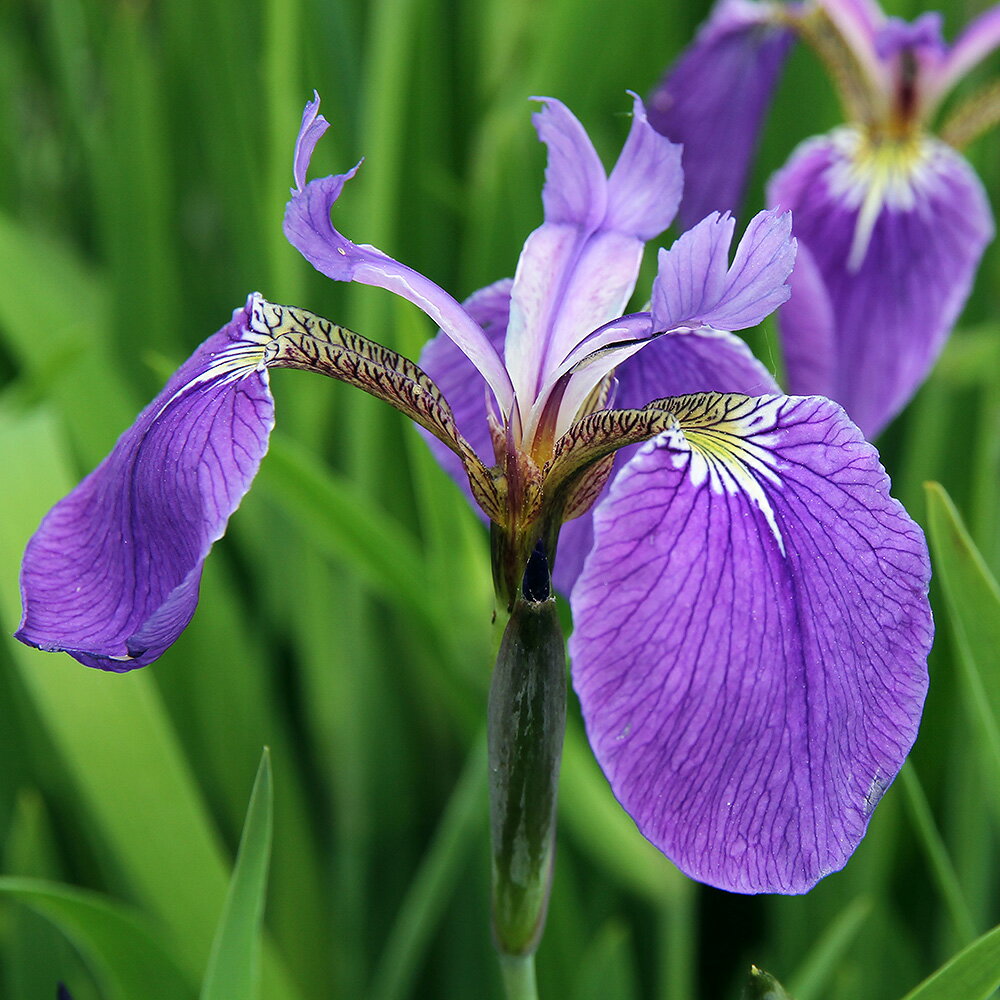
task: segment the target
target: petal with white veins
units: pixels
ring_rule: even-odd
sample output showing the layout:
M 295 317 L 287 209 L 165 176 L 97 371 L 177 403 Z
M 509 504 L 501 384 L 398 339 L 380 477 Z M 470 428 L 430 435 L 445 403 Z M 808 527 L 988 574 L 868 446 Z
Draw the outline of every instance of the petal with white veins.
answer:
M 982 185 L 962 156 L 929 136 L 905 148 L 896 144 L 873 147 L 857 131 L 846 127 L 804 143 L 770 183 L 769 202 L 793 213 L 793 233 L 810 255 L 816 271 L 806 282 L 793 282 L 796 296 L 807 296 L 778 317 L 792 392 L 815 391 L 811 373 L 816 366 L 807 345 L 828 317 L 810 314 L 813 302 L 821 312 L 832 310 L 835 369 L 827 393 L 840 402 L 869 437 L 874 437 L 906 403 L 932 367 L 965 302 L 985 246 L 993 236 L 993 219 Z M 817 275 L 826 291 L 818 295 Z
M 877 800 L 898 771 L 915 738 L 927 685 L 926 659 L 932 633 L 927 594 L 929 563 L 923 535 L 890 494 L 876 453 L 835 403 L 816 397 L 747 397 L 710 395 L 673 400 L 677 427 L 646 444 L 619 475 L 595 516 L 595 544 L 571 596 L 575 630 L 570 641 L 574 680 L 593 748 L 617 797 L 645 835 L 691 877 L 734 892 L 804 892 L 824 875 L 841 867 L 861 840 Z

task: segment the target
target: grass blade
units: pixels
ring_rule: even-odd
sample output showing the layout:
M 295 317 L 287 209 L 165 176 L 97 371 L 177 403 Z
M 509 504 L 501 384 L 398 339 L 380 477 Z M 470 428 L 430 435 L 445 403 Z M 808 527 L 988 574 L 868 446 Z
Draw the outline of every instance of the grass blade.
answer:
M 904 1000 L 985 1000 L 1000 986 L 1000 925 L 982 936 L 950 960 L 936 972 L 905 996 Z
M 237 858 L 221 919 L 218 927 L 201 993 L 201 1000 L 226 1000 L 233 997 L 252 999 L 259 994 L 259 947 L 272 839 L 273 801 L 270 756 L 267 747 L 263 752 L 250 800 Z

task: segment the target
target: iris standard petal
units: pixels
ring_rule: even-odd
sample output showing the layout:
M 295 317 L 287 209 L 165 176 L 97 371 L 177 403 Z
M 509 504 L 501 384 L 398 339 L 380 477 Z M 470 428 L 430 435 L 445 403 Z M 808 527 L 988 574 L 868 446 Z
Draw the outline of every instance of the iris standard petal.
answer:
M 592 746 L 619 800 L 646 836 L 691 877 L 736 892 L 802 892 L 845 862 L 864 834 L 872 809 L 899 769 L 915 738 L 927 684 L 926 657 L 931 641 L 928 556 L 921 531 L 888 494 L 888 481 L 875 452 L 836 404 L 820 398 L 711 396 L 669 400 L 678 425 L 645 445 L 617 478 L 595 514 L 595 545 L 571 596 L 575 630 L 570 640 L 574 679 Z
M 683 145 L 684 192 L 679 214 L 682 227 L 688 229 L 713 210 L 738 210 L 767 107 L 795 35 L 783 22 L 781 5 L 773 3 L 752 3 L 745 0 L 722 0 L 691 44 L 646 102 L 649 119 L 658 132 Z
M 86 665 L 124 672 L 152 662 L 175 640 L 194 614 L 203 562 L 247 490 L 265 452 L 274 419 L 266 372 L 247 367 L 241 352 L 249 328 L 250 302 L 223 328 L 203 343 L 119 440 L 110 455 L 46 516 L 27 548 L 20 576 L 24 613 L 17 639 L 45 650 L 65 650 Z
M 645 346 L 640 352 L 620 365 L 615 372 L 617 384 L 612 405 L 621 409 L 640 409 L 653 399 L 710 391 L 737 392 L 752 396 L 778 392 L 778 387 L 771 373 L 757 360 L 744 342 L 730 333 L 707 328 L 687 333 L 666 335 Z M 593 543 L 593 509 L 564 525 L 560 535 L 553 577 L 554 586 L 563 594 L 570 593 Z M 640 447 L 634 445 L 621 449 L 616 455 L 611 480 Z
M 669 250 L 660 249 L 657 274 L 653 286 L 651 308 L 654 329 L 658 331 L 703 326 L 732 331 L 756 325 L 789 297 L 790 291 L 786 282 L 794 264 L 796 247 L 795 241 L 789 238 L 792 222 L 788 213 L 761 212 L 752 219 L 738 246 L 732 265 L 727 261 L 735 224 L 730 216 L 713 213 L 679 238 Z
M 631 233 L 645 241 L 652 240 L 670 226 L 677 212 L 685 182 L 682 166 L 682 146 L 664 140 L 650 124 L 642 101 L 635 95 L 630 132 L 617 162 L 608 179 L 608 208 L 605 223 L 608 227 Z
M 832 309 L 835 372 L 827 393 L 840 402 L 869 437 L 875 436 L 906 403 L 936 359 L 967 298 L 983 250 L 993 235 L 993 221 L 983 186 L 965 160 L 941 142 L 927 137 L 912 147 L 867 150 L 859 133 L 847 127 L 803 144 L 770 183 L 769 202 L 792 211 L 794 235 L 809 252 L 826 292 L 824 308 Z M 792 392 L 815 389 L 809 371 L 812 363 L 801 344 L 810 340 L 822 318 L 810 317 L 809 299 L 778 315 Z
M 638 103 L 629 136 L 609 181 L 583 127 L 560 101 L 548 100 L 534 119 L 541 139 L 548 146 L 549 160 L 543 197 L 546 221 L 526 239 L 515 274 L 505 356 L 526 427 L 532 422 L 527 413 L 555 370 L 588 333 L 622 314 L 635 286 L 645 241 L 669 224 L 676 202 L 680 151 L 650 128 Z
M 763 212 L 754 217 L 739 244 L 731 267 L 727 259 L 735 224 L 730 216 L 714 213 L 679 238 L 669 250 L 660 250 L 658 272 L 653 284 L 651 312 L 631 314 L 612 321 L 583 338 L 562 364 L 555 368 L 539 396 L 544 400 L 558 381 L 562 396 L 557 433 L 562 434 L 575 418 L 577 408 L 606 374 L 647 348 L 659 333 L 706 328 L 734 331 L 757 324 L 790 296 L 787 280 L 794 264 L 796 244 L 790 237 L 791 221 L 789 213 Z
M 539 139 L 547 148 L 547 162 L 542 197 L 546 222 L 566 223 L 586 229 L 593 229 L 603 221 L 607 204 L 607 177 L 600 159 L 581 123 L 561 101 L 549 98 L 537 98 L 543 105 L 532 117 Z
M 307 106 L 296 148 L 294 167 L 298 188 L 294 190 L 285 211 L 284 230 L 286 237 L 316 269 L 337 281 L 352 281 L 384 288 L 417 305 L 448 335 L 469 358 L 492 389 L 502 410 L 506 413 L 513 400 L 511 384 L 500 356 L 474 321 L 454 298 L 425 276 L 389 257 L 375 247 L 352 243 L 334 228 L 329 214 L 347 181 L 355 176 L 357 166 L 347 173 L 318 179 L 301 186 L 312 150 L 322 132 L 317 133 L 318 99 Z

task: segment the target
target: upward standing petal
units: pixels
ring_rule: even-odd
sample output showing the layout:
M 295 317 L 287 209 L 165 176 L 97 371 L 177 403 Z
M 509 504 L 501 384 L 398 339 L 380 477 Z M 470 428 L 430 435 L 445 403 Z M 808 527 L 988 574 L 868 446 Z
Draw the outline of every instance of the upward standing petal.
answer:
M 680 188 L 680 150 L 650 129 L 640 102 L 634 102 L 632 129 L 609 181 L 582 126 L 561 102 L 548 100 L 534 118 L 541 138 L 549 147 L 550 156 L 543 196 L 546 220 L 526 241 L 515 275 L 505 353 L 524 419 L 551 374 L 587 334 L 622 313 L 634 289 L 645 241 L 670 224 Z
M 649 121 L 660 133 L 683 145 L 684 194 L 680 209 L 680 223 L 686 230 L 712 211 L 737 211 L 766 110 L 794 36 L 784 23 L 781 4 L 743 0 L 723 0 L 715 6 L 709 21 L 701 28 L 696 39 L 647 100 Z

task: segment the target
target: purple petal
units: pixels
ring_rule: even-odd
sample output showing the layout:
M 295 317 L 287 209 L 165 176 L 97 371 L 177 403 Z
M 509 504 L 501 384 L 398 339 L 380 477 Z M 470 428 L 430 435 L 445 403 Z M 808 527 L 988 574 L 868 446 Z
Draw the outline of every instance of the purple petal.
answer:
M 307 103 L 304 110 L 299 134 L 295 148 L 293 167 L 293 174 L 297 189 L 301 190 L 305 186 L 307 169 L 317 143 L 329 127 L 329 123 L 319 112 L 320 100 L 318 94 L 314 90 L 314 100 Z
M 583 126 L 562 102 L 548 98 L 536 98 L 544 104 L 532 117 L 540 140 L 546 145 L 548 156 L 542 197 L 546 221 L 552 223 L 566 223 L 588 229 L 598 226 L 605 215 L 607 203 L 607 178 L 602 164 Z
M 863 836 L 874 806 L 899 769 L 915 738 L 927 683 L 926 657 L 931 641 L 928 553 L 920 530 L 888 494 L 889 483 L 874 451 L 837 406 L 826 399 L 773 397 L 681 399 L 701 429 L 669 431 L 645 445 L 617 478 L 595 517 L 596 543 L 571 596 L 575 630 L 570 642 L 574 678 L 592 746 L 617 796 L 645 836 L 692 877 L 738 892 L 802 892 L 844 864 Z
M 622 314 L 635 286 L 645 241 L 668 224 L 673 212 L 679 180 L 679 151 L 649 128 L 639 107 L 620 157 L 609 181 L 583 128 L 563 104 L 549 99 L 535 118 L 540 137 L 549 147 L 549 162 L 544 193 L 545 223 L 529 236 L 521 253 L 514 281 L 505 357 L 525 421 L 529 424 L 528 411 L 555 370 L 590 332 Z
M 795 331 L 794 335 L 784 336 L 782 345 L 786 369 L 794 374 L 792 379 L 796 393 L 808 395 L 836 396 L 837 349 L 835 331 L 835 316 L 823 278 L 807 246 L 800 242 L 797 250 L 796 263 L 789 282 L 792 294 L 780 313 L 781 331 Z
M 607 227 L 630 233 L 645 241 L 652 240 L 670 226 L 677 212 L 684 185 L 684 176 L 681 165 L 682 146 L 664 141 L 661 135 L 649 124 L 642 101 L 634 95 L 631 130 L 618 160 L 608 180 L 608 209 L 605 223 Z
M 679 213 L 682 227 L 688 229 L 713 210 L 735 211 L 740 204 L 764 115 L 794 36 L 776 17 L 776 5 L 733 0 L 722 0 L 691 44 L 646 102 L 650 122 L 658 132 L 683 145 L 684 193 Z
M 756 359 L 743 341 L 729 333 L 713 330 L 699 330 L 689 333 L 668 335 L 658 338 L 616 369 L 617 387 L 612 405 L 620 409 L 641 408 L 654 399 L 710 391 L 737 392 L 753 396 L 777 392 L 778 388 L 771 373 Z M 593 544 L 592 510 L 582 516 L 564 525 L 561 531 L 553 576 L 555 587 L 563 593 L 569 595 Z M 640 446 L 630 446 L 617 453 L 611 480 L 636 452 Z
M 64 650 L 86 665 L 121 672 L 153 662 L 179 635 L 194 614 L 203 562 L 249 487 L 264 454 L 273 422 L 273 402 L 264 372 L 223 363 L 248 332 L 252 301 L 234 312 L 233 320 L 201 345 L 119 440 L 103 463 L 48 513 L 27 548 L 20 576 L 24 613 L 17 639 L 47 651 Z
M 654 330 L 704 326 L 731 331 L 756 325 L 789 297 L 790 291 L 786 282 L 795 260 L 795 241 L 790 239 L 791 219 L 788 213 L 762 212 L 753 218 L 738 246 L 732 266 L 728 266 L 728 252 L 734 229 L 732 217 L 712 214 L 680 237 L 670 249 L 660 251 L 658 273 L 653 285 L 652 308 Z
M 899 167 L 860 159 L 858 134 L 846 128 L 803 144 L 771 183 L 769 202 L 792 211 L 795 236 L 810 255 L 826 293 L 820 296 L 815 275 L 793 285 L 796 296 L 805 296 L 779 317 L 791 392 L 818 390 L 809 348 L 828 321 L 825 310 L 832 311 L 835 368 L 826 392 L 842 404 L 868 436 L 874 436 L 902 408 L 930 370 L 966 300 L 984 248 L 993 235 L 993 220 L 982 185 L 964 159 L 937 140 L 925 139 L 918 158 Z M 818 337 L 821 343 L 830 341 L 825 332 Z
M 884 60 L 888 60 L 904 52 L 925 49 L 934 61 L 938 59 L 946 52 L 942 34 L 942 15 L 937 12 L 926 12 L 911 22 L 894 17 L 888 18 L 878 31 L 875 41 L 877 55 Z
M 349 172 L 312 181 L 294 192 L 285 212 L 284 231 L 287 238 L 318 270 L 337 281 L 353 281 L 387 289 L 417 305 L 450 337 L 469 358 L 491 387 L 504 413 L 509 409 L 513 399 L 510 381 L 500 357 L 476 323 L 449 294 L 423 275 L 389 257 L 375 247 L 355 244 L 341 235 L 332 225 L 330 213 L 344 186 L 356 174 L 357 166 Z M 307 164 L 306 147 L 317 140 L 306 121 L 318 108 L 318 103 L 311 102 L 303 116 L 304 127 L 297 146 L 295 165 L 297 183 L 303 177 Z

